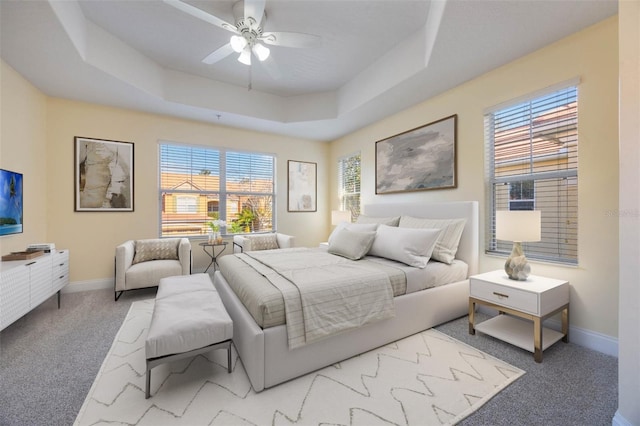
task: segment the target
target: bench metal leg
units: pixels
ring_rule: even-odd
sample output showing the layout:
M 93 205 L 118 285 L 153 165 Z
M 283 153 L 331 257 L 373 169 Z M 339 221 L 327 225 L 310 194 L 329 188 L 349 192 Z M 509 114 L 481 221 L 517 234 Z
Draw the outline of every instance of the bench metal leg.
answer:
M 216 349 L 227 349 L 228 373 L 232 373 L 231 350 L 231 340 L 227 340 L 222 342 L 216 343 L 205 347 L 182 353 L 169 355 L 161 357 L 148 359 L 146 361 L 146 380 L 145 399 L 149 399 L 151 395 L 150 394 L 151 369 L 161 364 L 198 355 L 212 351 Z
M 145 399 L 149 399 L 150 397 L 150 387 L 151 375 L 151 371 L 148 366 L 147 368 L 146 375 L 146 384 Z

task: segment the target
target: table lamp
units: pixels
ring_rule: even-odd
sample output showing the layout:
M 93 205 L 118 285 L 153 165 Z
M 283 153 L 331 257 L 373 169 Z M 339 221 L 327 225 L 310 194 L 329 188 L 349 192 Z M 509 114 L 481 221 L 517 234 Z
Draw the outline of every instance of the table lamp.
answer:
M 333 210 L 331 213 L 331 222 L 333 226 L 336 226 L 342 222 L 351 222 L 351 212 L 347 211 Z
M 541 240 L 541 213 L 538 209 L 532 211 L 496 211 L 496 239 L 510 241 L 514 241 L 513 249 L 505 264 L 505 271 L 510 279 L 524 281 L 527 279 L 531 269 L 523 252 L 521 242 L 533 242 Z

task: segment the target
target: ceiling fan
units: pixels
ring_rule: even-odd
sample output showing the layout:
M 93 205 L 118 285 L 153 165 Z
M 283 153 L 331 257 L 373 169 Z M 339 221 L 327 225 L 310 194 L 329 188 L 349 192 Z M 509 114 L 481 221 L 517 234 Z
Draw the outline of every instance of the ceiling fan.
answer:
M 239 1 L 234 4 L 233 9 L 236 24 L 229 23 L 222 19 L 180 0 L 164 0 L 164 2 L 185 13 L 233 33 L 229 42 L 211 53 L 201 61 L 207 64 L 213 64 L 234 53 L 239 53 L 238 61 L 246 65 L 251 65 L 251 59 L 254 55 L 260 62 L 265 61 L 270 56 L 270 49 L 264 44 L 276 46 L 300 48 L 307 48 L 319 46 L 322 39 L 318 35 L 290 32 L 265 32 L 263 29 L 266 19 L 265 4 L 266 0 L 249 0 Z

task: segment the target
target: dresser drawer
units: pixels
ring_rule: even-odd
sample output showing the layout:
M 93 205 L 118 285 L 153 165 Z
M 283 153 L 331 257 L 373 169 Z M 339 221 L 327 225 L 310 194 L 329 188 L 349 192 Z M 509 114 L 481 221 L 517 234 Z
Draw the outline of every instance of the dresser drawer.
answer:
M 539 299 L 537 293 L 530 292 L 483 281 L 477 280 L 472 278 L 470 281 L 470 296 L 476 298 L 484 300 L 505 307 L 514 309 L 536 315 L 540 315 L 539 308 Z

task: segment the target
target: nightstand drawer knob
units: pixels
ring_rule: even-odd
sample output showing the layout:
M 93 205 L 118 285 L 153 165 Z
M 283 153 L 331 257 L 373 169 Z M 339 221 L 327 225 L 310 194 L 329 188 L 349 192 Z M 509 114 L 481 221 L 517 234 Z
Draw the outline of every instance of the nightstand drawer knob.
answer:
M 504 293 L 493 292 L 494 295 L 499 296 L 497 297 L 501 299 L 505 298 L 509 298 L 509 295 L 503 294 Z

